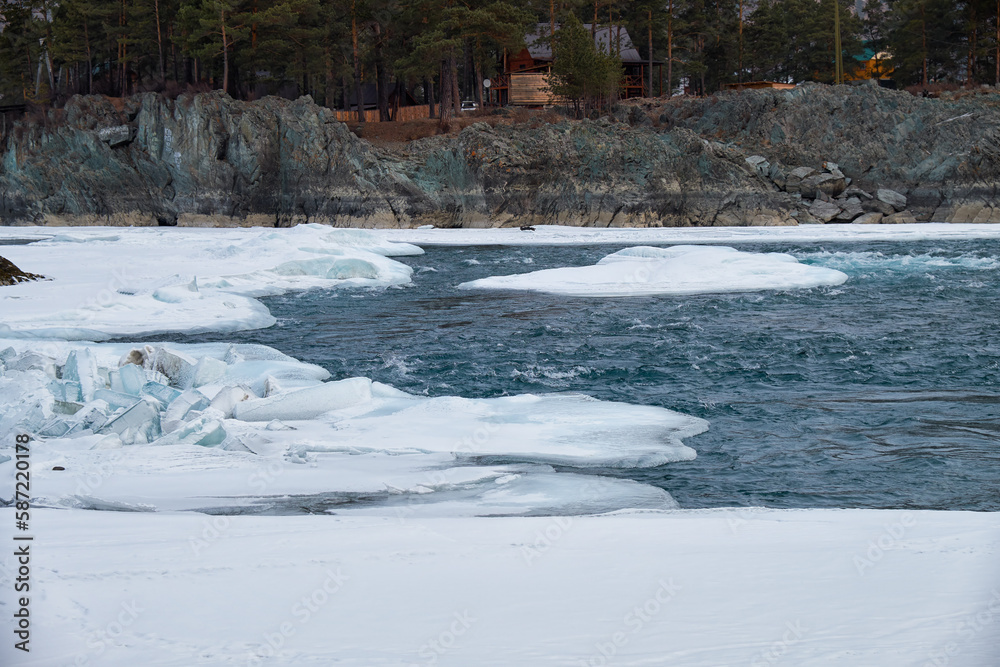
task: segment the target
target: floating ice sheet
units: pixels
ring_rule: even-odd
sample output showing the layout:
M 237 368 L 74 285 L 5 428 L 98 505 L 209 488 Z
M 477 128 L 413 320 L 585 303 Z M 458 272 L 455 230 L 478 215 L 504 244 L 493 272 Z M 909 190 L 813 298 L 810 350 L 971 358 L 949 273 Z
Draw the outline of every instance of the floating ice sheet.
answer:
M 837 270 L 800 264 L 792 255 L 777 253 L 749 253 L 727 247 L 683 245 L 663 248 L 644 246 L 625 249 L 606 256 L 594 266 L 557 268 L 507 276 L 495 276 L 460 284 L 460 288 L 526 290 L 581 297 L 612 297 L 796 289 L 841 284 L 847 280 L 847 275 Z
M 627 508 L 668 509 L 677 506 L 667 492 L 651 486 L 587 474 L 587 468 L 650 466 L 692 459 L 696 453 L 681 441 L 707 429 L 707 422 L 661 408 L 601 401 L 579 394 L 529 395 L 484 399 L 415 396 L 363 377 L 329 381 L 327 371 L 259 345 L 94 344 L 0 340 L 5 367 L 0 372 L 0 443 L 12 442 L 11 433 L 26 432 L 42 436 L 33 451 L 35 498 L 40 505 L 94 509 L 191 510 L 256 513 L 347 512 L 393 516 L 454 516 L 599 513 Z M 0 495 L 10 498 L 13 476 L 2 474 L 9 461 L 0 465 Z M 556 472 L 550 463 L 577 470 Z M 88 387 L 89 399 L 82 398 L 81 385 Z
M 289 229 L 128 229 L 75 228 L 30 245 L 5 247 L 4 257 L 50 279 L 5 287 L 0 294 L 0 336 L 92 340 L 169 331 L 232 331 L 271 326 L 275 320 L 255 297 L 297 289 L 340 286 L 381 287 L 410 283 L 411 268 L 388 257 L 423 253 L 417 246 L 389 241 L 368 231 L 332 229 L 321 225 L 302 225 Z

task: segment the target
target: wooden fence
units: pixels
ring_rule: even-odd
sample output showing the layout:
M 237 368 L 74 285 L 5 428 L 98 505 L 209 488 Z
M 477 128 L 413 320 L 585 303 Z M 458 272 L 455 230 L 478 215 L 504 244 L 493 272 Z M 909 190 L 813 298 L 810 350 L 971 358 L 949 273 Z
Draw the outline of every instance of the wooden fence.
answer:
M 511 74 L 509 88 L 509 103 L 512 105 L 541 106 L 555 104 L 558 100 L 553 94 L 549 85 L 548 74 Z
M 426 118 L 430 117 L 429 105 L 422 105 L 420 106 L 414 106 L 400 107 L 394 111 L 390 109 L 391 120 L 398 121 L 407 121 Z M 344 122 L 357 122 L 357 111 L 349 111 L 335 110 L 334 112 L 337 119 Z M 378 109 L 364 110 L 365 122 L 379 122 L 380 120 Z

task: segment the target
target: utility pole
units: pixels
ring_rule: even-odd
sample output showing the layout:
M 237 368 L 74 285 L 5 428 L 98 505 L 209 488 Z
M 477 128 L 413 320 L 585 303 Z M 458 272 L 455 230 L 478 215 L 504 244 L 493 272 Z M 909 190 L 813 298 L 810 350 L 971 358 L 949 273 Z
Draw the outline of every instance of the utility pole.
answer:
M 834 0 L 835 14 L 835 65 L 835 84 L 843 84 L 843 76 L 842 53 L 840 25 L 839 10 L 839 0 Z

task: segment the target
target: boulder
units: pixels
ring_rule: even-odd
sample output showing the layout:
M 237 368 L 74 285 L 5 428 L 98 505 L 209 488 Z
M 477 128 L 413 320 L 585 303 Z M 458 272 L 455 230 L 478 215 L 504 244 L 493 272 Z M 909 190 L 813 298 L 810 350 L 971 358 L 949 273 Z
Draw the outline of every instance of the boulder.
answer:
M 837 205 L 831 202 L 827 202 L 820 200 L 816 200 L 809 208 L 809 214 L 823 223 L 829 222 L 841 213 L 841 208 Z
M 785 185 L 785 190 L 790 193 L 796 193 L 800 192 L 800 185 L 804 179 L 816 174 L 816 170 L 809 167 L 797 167 L 787 174 Z
M 882 188 L 877 190 L 875 195 L 876 199 L 893 207 L 897 211 L 901 211 L 905 209 L 907 204 L 907 200 L 905 196 L 893 190 Z
M 765 176 L 767 175 L 770 169 L 770 164 L 764 156 L 756 155 L 745 158 L 745 162 L 760 175 Z
M 841 222 L 850 222 L 862 215 L 864 212 L 860 201 L 857 197 L 852 197 L 841 203 L 842 211 L 836 216 L 835 220 Z
M 865 213 L 855 219 L 853 224 L 880 224 L 884 218 L 883 214 L 876 212 L 868 212 L 870 213 Z
M 896 212 L 895 208 L 891 205 L 876 198 L 862 201 L 862 206 L 865 211 L 870 212 L 876 212 L 885 215 L 890 215 Z
M 902 224 L 915 223 L 917 218 L 909 211 L 903 211 L 901 212 L 886 216 L 883 220 L 883 223 L 888 224 Z
M 842 175 L 838 177 L 830 173 L 821 173 L 809 177 L 803 180 L 799 186 L 799 192 L 805 197 L 810 197 L 815 198 L 820 192 L 830 197 L 835 197 L 841 194 L 846 188 L 846 182 Z
M 860 200 L 865 201 L 873 199 L 873 195 L 856 186 L 849 186 L 844 190 L 843 196 L 848 197 L 858 197 Z

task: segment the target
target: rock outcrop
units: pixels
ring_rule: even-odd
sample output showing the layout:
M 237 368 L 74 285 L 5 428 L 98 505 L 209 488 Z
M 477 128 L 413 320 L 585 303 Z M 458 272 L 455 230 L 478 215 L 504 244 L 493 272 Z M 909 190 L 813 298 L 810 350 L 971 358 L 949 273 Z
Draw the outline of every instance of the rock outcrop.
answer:
M 852 186 L 874 197 L 859 197 L 865 213 L 881 213 L 887 222 L 913 218 L 919 221 L 962 222 L 1000 222 L 1000 90 L 990 88 L 933 98 L 917 97 L 905 92 L 881 89 L 873 84 L 838 86 L 807 84 L 791 90 L 754 90 L 702 99 L 671 100 L 662 104 L 651 104 L 649 112 L 664 116 L 671 124 L 730 143 L 751 154 L 763 156 L 776 170 L 787 172 L 789 181 L 808 179 L 801 172 L 792 176 L 800 167 L 816 169 L 826 161 L 833 161 Z
M 150 93 L 119 101 L 98 96 L 76 97 L 41 120 L 17 124 L 0 145 L 0 218 L 3 224 L 259 225 L 283 226 L 307 221 L 359 227 L 438 226 L 515 226 L 545 223 L 598 226 L 769 225 L 807 223 L 885 223 L 909 220 L 1000 221 L 1000 96 L 995 92 L 956 99 L 927 99 L 871 86 L 802 86 L 791 91 L 759 90 L 727 93 L 704 99 L 647 100 L 623 106 L 611 119 L 513 124 L 489 117 L 455 135 L 441 135 L 386 149 L 357 138 L 330 111 L 305 98 L 294 101 L 271 97 L 253 102 L 238 102 L 219 92 L 167 98 Z
M 0 257 L 0 286 L 5 286 L 14 285 L 22 282 L 43 279 L 45 278 L 39 275 L 24 272 L 6 258 Z

